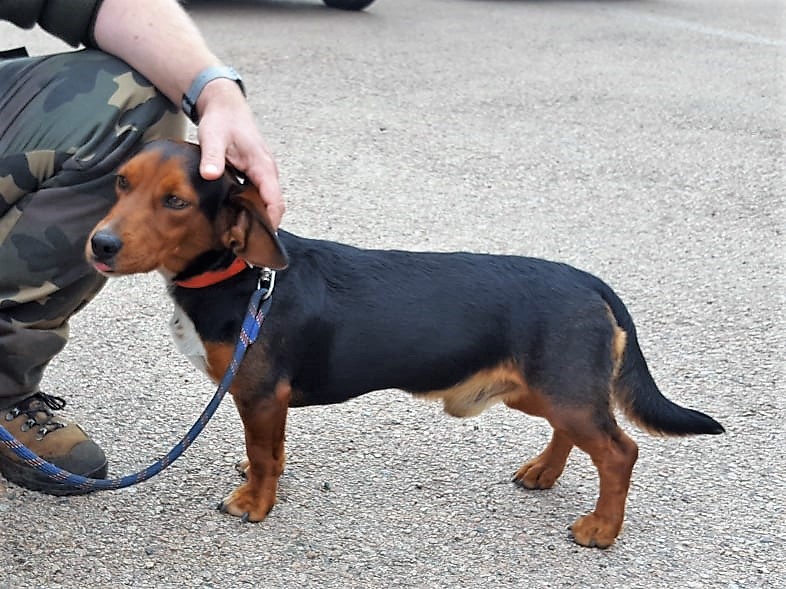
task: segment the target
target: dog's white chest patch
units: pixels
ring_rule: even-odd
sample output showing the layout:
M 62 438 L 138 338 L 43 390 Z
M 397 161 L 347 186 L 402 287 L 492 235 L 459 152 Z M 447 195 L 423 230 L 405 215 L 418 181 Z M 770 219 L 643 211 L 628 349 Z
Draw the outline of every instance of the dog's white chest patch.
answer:
M 207 356 L 206 351 L 198 335 L 193 323 L 185 312 L 176 304 L 169 325 L 172 336 L 179 351 L 185 355 L 193 365 L 207 375 Z

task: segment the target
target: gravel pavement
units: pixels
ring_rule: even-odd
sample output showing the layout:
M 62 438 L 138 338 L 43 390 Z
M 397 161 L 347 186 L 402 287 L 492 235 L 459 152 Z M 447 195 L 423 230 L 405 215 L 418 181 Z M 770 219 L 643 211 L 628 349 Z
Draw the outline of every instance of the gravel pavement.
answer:
M 784 587 L 786 478 L 784 464 L 784 301 L 783 4 L 775 1 L 685 0 L 638 1 L 378 0 L 365 14 L 326 10 L 318 0 L 285 2 L 190 2 L 189 9 L 220 56 L 243 72 L 261 126 L 278 160 L 289 208 L 284 227 L 297 233 L 365 246 L 526 254 L 566 261 L 604 277 L 625 300 L 636 320 L 643 348 L 661 389 L 675 401 L 706 411 L 727 426 L 725 436 L 684 439 L 655 439 L 625 424 L 640 446 L 623 531 L 616 545 L 605 551 L 580 548 L 568 539 L 567 525 L 593 508 L 598 477 L 587 456 L 575 451 L 561 480 L 551 491 L 525 492 L 508 481 L 520 464 L 544 448 L 550 433 L 545 422 L 499 407 L 469 421 L 448 418 L 439 407 L 394 391 L 375 393 L 339 406 L 292 410 L 288 426 L 288 459 L 276 507 L 264 523 L 247 526 L 213 508 L 239 481 L 231 466 L 243 453 L 242 428 L 229 400 L 193 447 L 160 477 L 132 489 L 74 498 L 52 498 L 0 482 L 0 588 L 215 587 L 536 587 L 727 588 Z M 166 452 L 188 428 L 213 393 L 213 387 L 176 352 L 165 327 L 171 308 L 158 276 L 116 279 L 72 323 L 72 341 L 46 374 L 45 390 L 69 399 L 68 416 L 81 422 L 108 452 L 113 476 L 131 473 Z M 0 44 L 50 52 L 64 47 L 39 31 L 26 33 L 0 23 Z

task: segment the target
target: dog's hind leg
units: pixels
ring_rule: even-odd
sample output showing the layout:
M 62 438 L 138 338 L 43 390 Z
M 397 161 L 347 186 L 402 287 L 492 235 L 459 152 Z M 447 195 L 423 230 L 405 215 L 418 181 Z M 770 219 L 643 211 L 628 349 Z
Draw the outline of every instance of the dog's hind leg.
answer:
M 562 473 L 568 457 L 574 445 L 570 437 L 555 429 L 550 442 L 544 451 L 536 457 L 523 464 L 513 476 L 513 482 L 528 489 L 550 489 Z M 508 407 L 521 411 L 530 415 L 548 418 L 551 409 L 551 405 L 547 397 L 533 389 L 521 387 L 503 401 Z
M 551 419 L 555 430 L 564 431 L 574 444 L 589 455 L 599 473 L 599 495 L 594 511 L 578 519 L 570 526 L 575 541 L 584 546 L 604 548 L 613 544 L 622 527 L 632 471 L 638 456 L 638 448 L 635 442 L 621 430 L 610 413 L 607 418 L 599 418 L 596 412 L 589 410 L 568 410 Z
M 275 388 L 273 394 L 261 397 L 256 395 L 248 397 L 235 394 L 236 405 L 244 425 L 248 463 L 245 469 L 246 480 L 221 502 L 220 510 L 253 522 L 263 520 L 275 504 L 278 481 L 283 471 L 285 460 L 284 442 L 287 412 L 292 389 L 288 383 L 281 381 Z
M 599 497 L 594 511 L 574 522 L 571 528 L 575 541 L 584 546 L 607 547 L 614 542 L 622 526 L 631 473 L 638 454 L 637 445 L 618 426 L 612 412 L 610 392 L 613 364 L 604 365 L 595 364 L 591 375 L 586 370 L 583 374 L 563 368 L 553 371 L 540 382 L 547 383 L 544 390 L 531 387 L 519 389 L 505 399 L 506 405 L 529 414 L 545 418 L 554 429 L 551 442 L 541 454 L 523 465 L 514 476 L 514 482 L 526 488 L 535 489 L 549 489 L 561 474 L 574 445 L 589 455 L 599 473 L 600 485 Z M 580 355 L 574 355 L 577 359 L 576 366 L 593 366 Z
M 514 475 L 513 482 L 528 489 L 548 489 L 552 487 L 563 471 L 568 457 L 573 447 L 573 442 L 569 437 L 555 430 L 549 444 L 541 454 L 522 465 Z
M 599 497 L 594 511 L 574 522 L 571 527 L 575 541 L 581 545 L 605 548 L 614 542 L 621 529 L 624 517 L 625 506 L 632 470 L 638 455 L 637 445 L 618 427 L 609 407 L 586 405 L 570 407 L 550 403 L 546 396 L 529 393 L 505 400 L 508 406 L 530 414 L 546 418 L 554 429 L 550 443 L 540 455 L 524 464 L 514 475 L 514 482 L 529 489 L 546 489 L 551 487 L 562 473 L 569 454 L 574 445 L 588 454 L 599 472 L 600 488 Z

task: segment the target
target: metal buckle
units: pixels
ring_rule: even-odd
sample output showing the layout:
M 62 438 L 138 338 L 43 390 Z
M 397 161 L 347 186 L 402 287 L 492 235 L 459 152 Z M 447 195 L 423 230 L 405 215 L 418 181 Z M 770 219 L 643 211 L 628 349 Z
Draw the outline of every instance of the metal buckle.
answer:
M 259 275 L 257 289 L 259 290 L 265 288 L 266 291 L 262 298 L 262 301 L 271 297 L 275 284 L 276 272 L 269 268 L 262 268 Z

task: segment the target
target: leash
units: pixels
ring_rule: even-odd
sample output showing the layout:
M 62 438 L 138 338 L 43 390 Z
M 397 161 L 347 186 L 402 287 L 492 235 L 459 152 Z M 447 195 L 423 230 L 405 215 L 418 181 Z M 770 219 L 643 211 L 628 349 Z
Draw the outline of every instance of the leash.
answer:
M 10 449 L 27 465 L 45 474 L 48 478 L 61 484 L 88 492 L 119 489 L 131 486 L 150 479 L 172 464 L 194 441 L 214 414 L 229 388 L 237 372 L 248 347 L 256 341 L 263 322 L 271 306 L 275 272 L 265 268 L 261 273 L 256 291 L 251 296 L 232 359 L 214 395 L 203 412 L 182 439 L 162 458 L 139 472 L 118 478 L 110 479 L 94 479 L 71 473 L 60 468 L 36 455 L 14 438 L 4 427 L 0 424 L 0 443 Z

